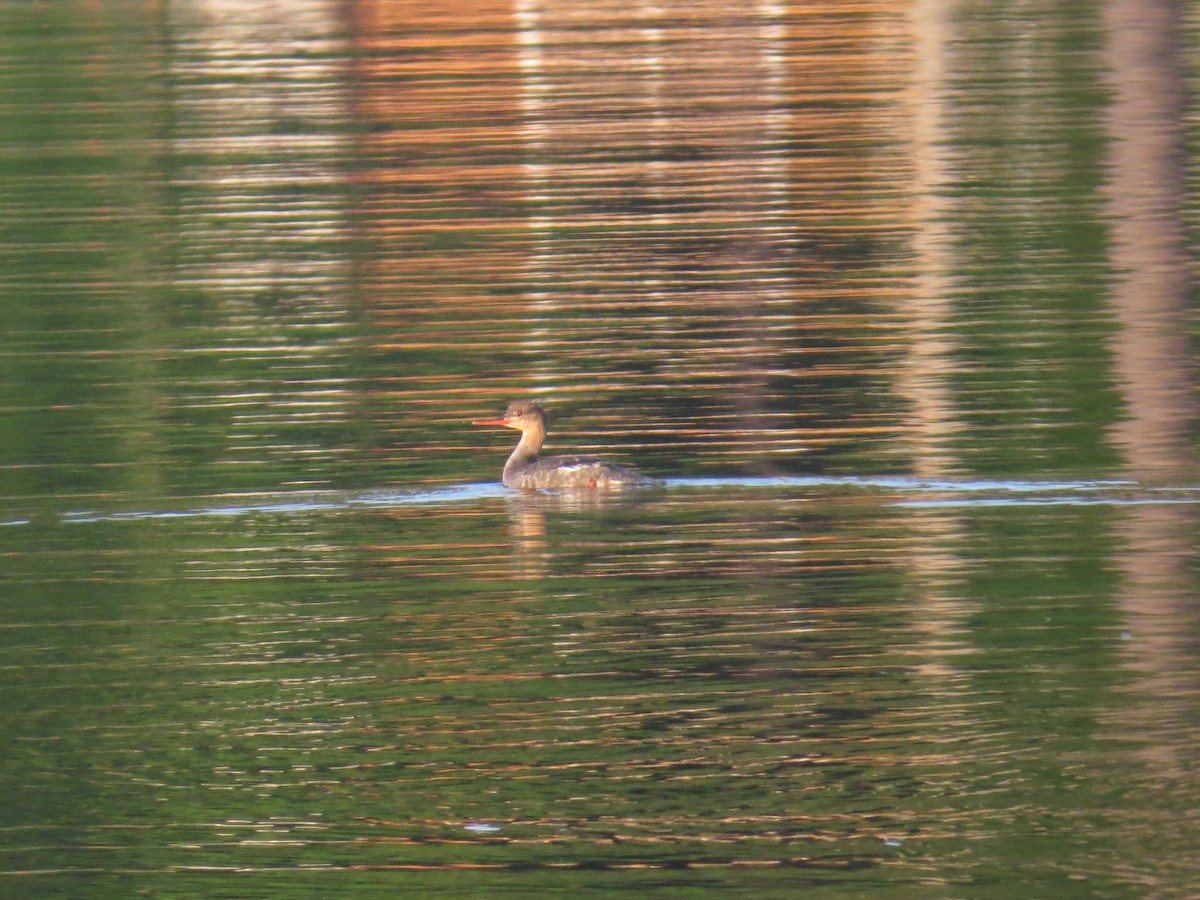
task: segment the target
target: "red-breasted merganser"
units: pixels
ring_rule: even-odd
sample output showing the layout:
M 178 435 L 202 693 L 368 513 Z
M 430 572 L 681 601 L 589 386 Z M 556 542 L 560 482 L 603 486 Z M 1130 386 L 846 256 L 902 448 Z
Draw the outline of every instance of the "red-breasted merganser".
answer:
M 521 439 L 505 464 L 502 481 L 506 487 L 528 490 L 538 489 L 565 490 L 591 489 L 596 490 L 611 490 L 637 486 L 648 486 L 660 483 L 629 468 L 586 456 L 556 456 L 539 458 L 539 453 L 545 439 L 547 418 L 541 406 L 536 401 L 515 401 L 510 403 L 502 417 L 472 421 L 473 425 L 508 427 L 522 432 Z

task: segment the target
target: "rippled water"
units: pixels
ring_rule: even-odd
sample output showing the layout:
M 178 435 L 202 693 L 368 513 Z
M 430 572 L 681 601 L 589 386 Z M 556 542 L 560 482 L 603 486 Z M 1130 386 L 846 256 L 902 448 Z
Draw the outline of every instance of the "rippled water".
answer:
M 1197 848 L 1197 470 L 1193 285 L 1194 180 L 1183 147 L 1195 142 L 1196 14 L 1170 3 L 776 3 L 729 4 L 247 2 L 176 0 L 145 6 L 69 2 L 5 5 L 0 20 L 0 288 L 6 313 L 0 355 L 0 760 L 0 893 L 22 896 L 547 896 L 631 891 L 646 896 L 1190 896 Z M 554 450 L 597 452 L 666 480 L 664 486 L 617 497 L 512 494 L 498 484 L 511 436 L 467 425 L 529 395 L 551 408 Z

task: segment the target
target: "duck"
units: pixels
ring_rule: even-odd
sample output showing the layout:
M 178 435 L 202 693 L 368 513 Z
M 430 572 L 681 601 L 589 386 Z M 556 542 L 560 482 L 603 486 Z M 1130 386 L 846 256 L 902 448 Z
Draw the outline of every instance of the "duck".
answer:
M 608 491 L 657 485 L 662 483 L 631 468 L 589 456 L 573 455 L 539 456 L 547 434 L 548 416 L 539 402 L 532 400 L 518 400 L 509 403 L 503 415 L 492 418 L 472 420 L 471 425 L 505 427 L 519 431 L 522 436 L 503 467 L 502 482 L 508 488 L 523 490 L 577 491 L 581 490 Z

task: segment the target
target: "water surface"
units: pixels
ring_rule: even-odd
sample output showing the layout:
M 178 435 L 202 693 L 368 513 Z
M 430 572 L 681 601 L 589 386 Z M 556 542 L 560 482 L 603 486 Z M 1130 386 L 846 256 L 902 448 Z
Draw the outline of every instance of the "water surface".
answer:
M 20 895 L 517 896 L 635 892 L 647 896 L 1189 896 L 1195 880 L 1197 466 L 1191 265 L 1196 203 L 1182 148 L 1194 140 L 1195 15 L 1166 3 L 846 3 L 725 5 L 305 3 L 271 6 L 173 0 L 135 14 L 108 2 L 10 6 L 0 25 L 0 262 L 5 321 L 0 357 L 0 552 L 1 890 Z M 666 480 L 664 487 L 613 497 L 511 494 L 497 483 L 510 437 L 467 425 L 520 397 L 538 397 L 553 411 L 553 450 L 600 453 Z

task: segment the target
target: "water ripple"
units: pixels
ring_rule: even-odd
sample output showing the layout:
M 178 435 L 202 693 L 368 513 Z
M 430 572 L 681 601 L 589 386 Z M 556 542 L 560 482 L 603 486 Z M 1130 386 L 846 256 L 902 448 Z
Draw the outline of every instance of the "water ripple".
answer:
M 771 491 L 848 489 L 859 492 L 911 495 L 891 501 L 891 505 L 918 508 L 942 508 L 968 506 L 1180 505 L 1200 503 L 1200 486 L 1148 487 L 1131 480 L 936 480 L 897 476 L 790 476 L 774 477 L 683 478 L 666 480 L 661 489 L 646 491 L 642 495 L 668 498 L 696 490 L 717 491 L 736 489 L 767 498 Z M 374 490 L 352 493 L 328 492 L 258 495 L 227 503 L 218 498 L 186 508 L 103 511 L 83 510 L 63 512 L 58 519 L 65 524 L 206 517 L 233 517 L 264 513 L 277 514 L 452 505 L 490 500 L 515 495 L 497 483 L 470 483 L 415 490 Z M 30 524 L 29 518 L 7 520 L 0 525 Z M 600 496 L 595 500 L 619 499 Z

